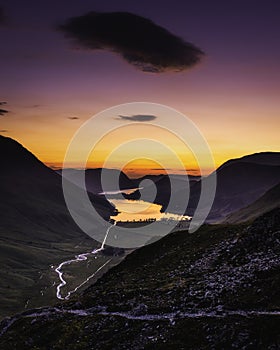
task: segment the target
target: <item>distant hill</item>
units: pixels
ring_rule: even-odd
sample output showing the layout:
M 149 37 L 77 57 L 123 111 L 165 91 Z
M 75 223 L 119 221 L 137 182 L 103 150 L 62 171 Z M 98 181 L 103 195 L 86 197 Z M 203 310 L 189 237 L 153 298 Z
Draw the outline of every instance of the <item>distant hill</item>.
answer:
M 95 194 L 102 193 L 101 192 L 131 189 L 139 187 L 142 181 L 150 179 L 156 188 L 156 195 L 153 203 L 161 204 L 165 210 L 169 201 L 171 190 L 171 184 L 170 179 L 172 179 L 173 189 L 174 192 L 181 191 L 182 188 L 186 186 L 186 182 L 189 181 L 189 185 L 191 186 L 200 179 L 200 176 L 195 176 L 177 175 L 168 175 L 164 174 L 154 175 L 148 175 L 138 178 L 131 179 L 123 172 L 115 169 L 99 168 L 93 169 L 85 169 L 85 181 L 87 190 Z M 107 198 L 114 198 L 140 199 L 150 201 L 151 195 L 151 185 L 145 185 L 141 191 L 136 191 L 130 194 L 116 194 L 118 193 L 107 194 Z M 82 186 L 79 174 L 82 171 L 78 169 L 64 169 L 63 172 L 65 178 L 78 186 Z M 101 172 L 103 178 L 105 181 L 105 186 L 102 186 L 101 181 Z M 58 170 L 57 173 L 62 174 L 62 170 Z M 114 179 L 118 179 L 118 181 L 114 183 Z M 185 198 L 183 202 L 185 203 Z
M 97 168 L 90 169 L 85 169 L 85 181 L 87 190 L 92 193 L 97 194 L 108 191 L 114 191 L 120 189 L 129 189 L 135 187 L 135 183 L 132 179 L 128 178 L 126 174 L 121 171 L 115 169 Z M 81 186 L 80 179 L 78 175 L 81 170 L 75 169 L 64 169 L 63 172 L 64 176 L 70 181 L 77 185 L 77 186 Z M 117 187 L 112 184 L 115 184 L 114 179 L 118 179 Z M 106 188 L 103 188 L 102 183 L 105 179 Z M 59 170 L 57 173 L 62 174 L 62 170 Z M 100 178 L 102 174 L 102 179 Z
M 66 257 L 85 250 L 89 250 L 98 244 L 79 229 L 71 217 L 65 204 L 61 182 L 61 177 L 38 160 L 34 155 L 13 139 L 0 136 L 0 160 L 1 164 L 0 181 L 0 209 L 1 213 L 0 230 L 0 261 L 1 265 L 0 274 L 1 283 L 0 290 L 0 317 L 11 311 L 15 312 L 23 308 L 26 301 L 35 293 L 41 294 L 38 286 L 40 274 L 43 273 L 48 280 L 50 272 L 50 265 L 60 262 Z M 108 219 L 115 209 L 103 197 L 90 195 L 90 199 L 101 215 Z M 77 210 L 83 210 L 77 202 Z M 78 191 L 73 186 L 73 192 Z M 51 285 L 50 280 L 47 284 Z
M 218 222 L 223 220 L 230 214 L 251 204 L 264 194 L 269 189 L 279 183 L 280 179 L 280 152 L 262 152 L 230 160 L 221 165 L 216 171 L 217 179 L 217 189 L 215 199 L 210 213 L 207 219 L 208 222 Z M 156 175 L 146 175 L 140 178 L 134 179 L 129 179 L 124 173 L 117 170 L 109 169 L 103 169 L 108 184 L 106 190 L 113 190 L 114 188 L 110 188 L 110 178 L 114 176 L 120 176 L 119 185 L 121 189 L 131 188 L 139 186 L 143 180 L 150 180 L 154 183 L 156 190 L 154 202 L 162 205 L 163 212 L 168 207 L 171 191 L 170 177 L 172 180 L 173 186 L 172 190 L 177 203 L 175 207 L 169 206 L 169 211 L 178 212 L 182 208 L 187 207 L 187 214 L 192 215 L 196 208 L 200 196 L 201 184 L 201 180 L 207 183 L 212 175 L 202 179 L 196 176 L 189 176 L 190 196 L 188 207 L 187 206 L 185 195 L 181 188 L 186 187 L 186 176 L 174 175 L 169 176 L 164 174 Z M 98 193 L 102 191 L 101 180 L 101 169 L 90 169 L 86 171 L 86 183 L 88 190 L 94 193 Z M 147 185 L 141 192 L 141 199 L 150 201 L 151 185 Z M 129 199 L 140 199 L 140 191 L 124 196 Z M 76 183 L 74 179 L 75 170 L 69 173 L 69 179 Z
M 225 223 L 234 223 L 245 222 L 254 219 L 259 216 L 275 208 L 280 208 L 280 183 L 270 189 L 262 196 L 253 203 L 248 206 L 237 211 L 230 215 L 225 219 Z
M 176 204 L 181 208 L 185 208 L 187 204 L 186 202 L 186 198 L 181 198 L 182 188 L 186 188 L 186 186 L 192 187 L 194 184 L 200 180 L 200 176 L 184 175 L 172 175 L 162 174 L 158 175 L 146 175 L 140 178 L 134 179 L 138 186 L 140 186 L 141 182 L 145 180 L 151 180 L 155 186 L 156 190 L 156 195 L 153 203 L 162 204 L 162 210 L 165 211 L 169 203 L 171 192 L 175 194 L 176 200 Z M 142 199 L 145 200 L 150 197 L 150 192 L 151 185 L 145 187 L 142 191 Z M 179 209 L 170 206 L 169 208 L 175 212 Z M 171 187 L 171 180 L 172 182 L 172 190 Z M 132 193 L 132 198 L 134 195 Z
M 209 222 L 218 222 L 222 221 L 230 214 L 251 204 L 264 194 L 269 189 L 279 183 L 280 179 L 280 152 L 262 152 L 230 160 L 221 165 L 216 171 L 217 181 L 217 189 L 215 199 L 211 210 L 207 220 Z M 156 175 L 146 175 L 142 177 L 131 180 L 127 178 L 125 174 L 121 173 L 121 188 L 139 187 L 143 180 L 151 180 L 155 186 L 156 191 L 154 203 L 162 205 L 163 212 L 168 207 L 171 212 L 180 212 L 182 208 L 187 208 L 186 213 L 192 216 L 196 209 L 200 197 L 201 187 L 201 181 L 208 182 L 213 174 L 207 177 L 201 178 L 197 176 L 189 176 L 190 197 L 188 204 L 186 199 L 185 192 L 181 189 L 186 187 L 187 176 L 169 175 L 164 174 Z M 150 201 L 151 185 L 147 185 L 141 191 L 141 199 Z M 176 201 L 175 206 L 169 205 L 171 190 L 170 178 L 172 179 L 173 185 L 172 192 Z M 129 199 L 140 199 L 140 192 L 138 191 L 124 196 Z M 95 174 L 95 183 L 99 184 L 99 180 Z M 87 180 L 88 188 L 90 188 L 89 180 Z M 86 172 L 86 178 L 91 178 Z M 95 169 L 97 174 L 100 169 Z M 105 170 L 109 173 L 113 170 Z M 96 188 L 100 191 L 100 186 Z
M 254 202 L 273 186 L 279 183 L 280 179 L 280 153 L 274 152 L 266 152 L 249 155 L 241 158 L 228 161 L 218 168 L 216 172 L 217 178 L 217 187 L 215 199 L 210 213 L 207 220 L 210 221 L 217 221 L 222 220 L 230 214 Z M 191 215 L 195 210 L 199 199 L 201 183 L 197 182 L 191 189 L 191 196 L 187 214 Z M 208 178 L 202 179 L 207 183 L 208 179 L 213 175 L 210 174 Z

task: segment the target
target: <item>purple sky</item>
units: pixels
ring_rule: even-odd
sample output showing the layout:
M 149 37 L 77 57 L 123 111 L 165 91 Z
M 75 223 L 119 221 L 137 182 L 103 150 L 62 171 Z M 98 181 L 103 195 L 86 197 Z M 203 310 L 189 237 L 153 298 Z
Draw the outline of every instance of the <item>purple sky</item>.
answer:
M 7 101 L 6 108 L 11 112 L 0 118 L 0 130 L 8 130 L 5 134 L 15 138 L 26 145 L 44 161 L 56 163 L 62 160 L 66 145 L 79 123 L 100 110 L 121 103 L 135 101 L 147 101 L 167 104 L 188 115 L 201 128 L 213 150 L 217 164 L 230 157 L 263 150 L 279 150 L 279 131 L 280 51 L 280 1 L 275 1 L 148 1 L 65 1 L 8 0 L 0 2 L 7 20 L 0 28 L 1 46 L 1 90 L 0 101 Z M 93 52 L 72 50 L 73 45 L 54 29 L 55 25 L 70 17 L 84 14 L 89 11 L 128 11 L 148 18 L 184 39 L 200 47 L 207 54 L 200 65 L 184 73 L 151 74 L 138 71 L 119 56 L 105 51 Z M 67 119 L 75 115 L 80 119 Z M 65 132 L 61 136 L 62 125 Z

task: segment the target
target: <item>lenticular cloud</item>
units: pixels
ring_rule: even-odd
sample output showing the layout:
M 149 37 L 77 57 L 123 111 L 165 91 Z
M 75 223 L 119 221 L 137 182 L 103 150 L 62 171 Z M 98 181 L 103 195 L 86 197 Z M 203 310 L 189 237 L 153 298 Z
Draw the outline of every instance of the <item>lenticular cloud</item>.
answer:
M 187 42 L 146 18 L 133 14 L 125 12 L 101 13 L 95 12 L 91 12 L 82 16 L 70 18 L 62 24 L 58 26 L 58 30 L 63 32 L 66 37 L 75 40 L 79 47 L 92 50 L 107 50 L 117 53 L 130 64 L 143 71 L 148 72 L 160 73 L 170 71 L 182 71 L 192 67 L 199 62 L 204 53 L 197 47 L 191 43 Z

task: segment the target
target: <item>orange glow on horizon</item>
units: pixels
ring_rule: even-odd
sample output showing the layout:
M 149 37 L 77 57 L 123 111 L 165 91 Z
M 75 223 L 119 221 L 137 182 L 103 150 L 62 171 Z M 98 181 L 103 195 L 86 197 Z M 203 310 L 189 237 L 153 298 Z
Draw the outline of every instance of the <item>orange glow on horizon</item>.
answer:
M 270 123 L 261 123 L 262 111 L 253 110 L 245 117 L 245 113 L 236 113 L 240 107 L 236 106 L 236 112 L 221 109 L 217 111 L 200 107 L 200 112 L 193 110 L 185 115 L 190 115 L 208 142 L 217 168 L 227 160 L 258 152 L 269 151 L 279 151 L 279 133 L 275 121 Z M 57 119 L 55 123 L 50 122 L 46 123 L 43 116 L 36 119 L 25 116 L 24 123 L 18 124 L 19 117 L 2 118 L 3 122 L 3 128 L 11 130 L 2 135 L 15 139 L 30 151 L 44 163 L 54 169 L 62 168 L 63 161 L 68 145 L 77 129 L 81 126 L 84 120 L 70 121 L 64 118 Z M 163 143 L 167 141 L 180 157 L 189 174 L 196 175 L 200 172 L 196 163 L 185 148 L 173 137 L 162 131 L 155 132 L 146 130 L 144 124 L 142 129 L 136 131 L 139 137 L 147 135 L 151 138 L 156 135 L 158 140 Z M 112 133 L 100 143 L 96 147 L 97 154 L 88 160 L 87 167 L 91 168 L 102 167 L 111 149 L 128 140 L 129 128 L 124 132 Z M 143 161 L 141 165 L 136 164 L 126 169 L 127 174 L 132 177 L 141 176 L 147 174 L 159 174 L 162 170 L 155 170 L 148 164 Z M 124 158 L 116 158 L 105 166 L 111 168 L 122 169 L 126 162 L 126 154 Z M 202 164 L 201 169 L 202 175 L 207 175 L 212 171 L 207 164 Z M 82 167 L 78 157 L 72 161 L 71 167 L 76 168 Z M 169 167 L 174 174 L 181 174 L 170 160 Z M 232 115 L 237 114 L 236 118 L 225 119 L 226 112 Z
M 157 175 L 166 174 L 166 170 L 162 169 L 147 168 L 143 166 L 141 167 L 119 169 L 118 167 L 111 168 L 113 169 L 122 170 L 128 177 L 133 178 L 137 178 L 142 177 L 146 175 Z M 58 170 L 62 169 L 63 165 L 63 163 L 59 162 L 57 163 L 43 163 L 47 166 L 54 170 Z M 188 175 L 196 176 L 200 176 L 200 174 L 199 169 L 194 169 L 188 170 L 186 169 Z M 103 164 L 103 163 L 98 164 L 94 163 L 90 164 L 88 164 L 87 168 L 89 169 L 102 168 Z M 182 174 L 182 172 L 175 169 L 169 170 L 169 174 L 180 175 Z M 203 169 L 202 172 L 203 175 L 207 175 L 211 173 L 211 170 L 207 169 Z M 72 164 L 74 165 L 70 168 L 77 169 L 81 169 L 81 165 L 80 167 L 79 164 Z

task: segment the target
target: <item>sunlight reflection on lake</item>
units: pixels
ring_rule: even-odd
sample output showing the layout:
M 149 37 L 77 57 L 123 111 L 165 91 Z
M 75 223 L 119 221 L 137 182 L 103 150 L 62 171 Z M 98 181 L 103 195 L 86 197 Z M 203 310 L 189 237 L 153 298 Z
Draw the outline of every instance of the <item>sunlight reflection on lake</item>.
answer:
M 141 200 L 114 199 L 110 199 L 110 202 L 113 203 L 116 208 L 119 212 L 118 215 L 111 217 L 117 221 L 144 221 L 152 219 L 159 220 L 178 220 L 176 221 L 185 220 L 189 220 L 192 218 L 188 216 L 181 216 L 176 214 L 170 213 L 161 213 L 160 211 L 162 207 L 161 205 L 148 202 Z

